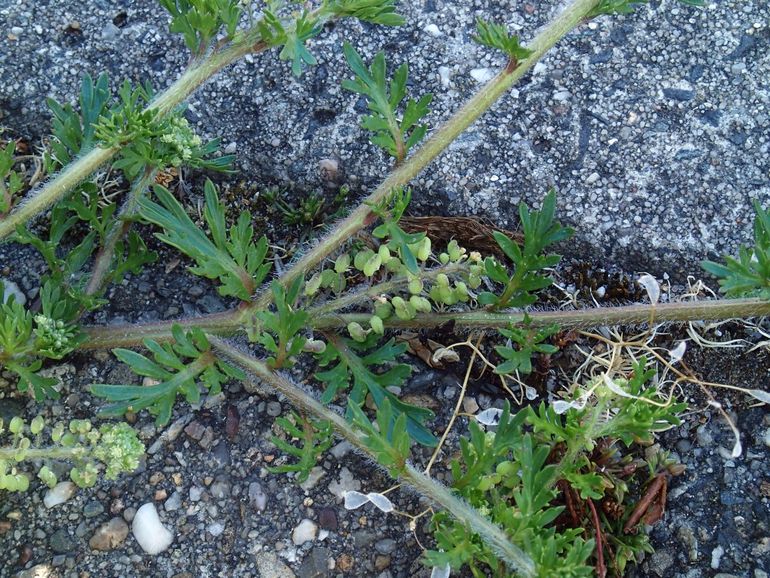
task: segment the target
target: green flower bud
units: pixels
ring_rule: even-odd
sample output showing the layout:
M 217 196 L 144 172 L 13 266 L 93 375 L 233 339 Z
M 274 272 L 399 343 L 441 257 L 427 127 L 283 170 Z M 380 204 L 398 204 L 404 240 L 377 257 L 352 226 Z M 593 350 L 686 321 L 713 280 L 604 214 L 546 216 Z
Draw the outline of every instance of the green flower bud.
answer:
M 370 319 L 369 324 L 370 322 L 371 329 L 376 333 L 380 335 L 384 335 L 384 326 L 382 318 L 374 314 Z
M 16 416 L 11 419 L 8 427 L 9 431 L 14 434 L 18 434 L 22 429 L 24 425 L 24 421 L 20 417 Z
M 43 430 L 45 423 L 45 419 L 41 416 L 36 416 L 32 421 L 30 425 L 30 430 L 33 435 L 39 434 Z
M 408 288 L 409 292 L 414 295 L 419 295 L 423 291 L 424 285 L 422 280 L 418 277 L 414 277 L 409 281 Z
M 383 320 L 388 319 L 393 313 L 393 307 L 389 301 L 385 301 L 383 302 L 379 302 L 375 307 L 375 315 Z
M 57 483 L 57 477 L 55 473 L 47 466 L 43 466 L 38 473 L 38 478 L 50 488 L 53 488 Z
M 396 295 L 392 300 L 396 315 L 399 319 L 406 320 L 414 318 L 416 314 L 416 310 L 412 304 L 407 302 L 402 298 Z
M 64 425 L 61 423 L 57 423 L 52 430 L 51 434 L 51 438 L 53 442 L 58 443 L 61 439 L 64 433 Z
M 455 294 L 460 302 L 465 302 L 469 300 L 469 295 L 467 285 L 463 282 L 460 281 L 455 284 Z
M 509 461 L 505 461 L 498 464 L 496 468 L 496 473 L 501 476 L 506 477 L 514 475 L 516 473 L 516 469 L 514 463 Z
M 303 346 L 303 351 L 309 353 L 320 354 L 324 352 L 326 348 L 325 342 L 321 340 L 307 339 Z
M 369 260 L 375 253 L 370 249 L 365 249 L 360 251 L 355 255 L 354 260 L 354 265 L 357 270 L 363 271 L 366 264 Z
M 450 256 L 446 252 L 442 252 L 439 256 L 439 260 L 442 265 L 446 265 L 449 261 L 450 260 Z
M 378 255 L 380 256 L 382 264 L 386 264 L 393 258 L 386 244 L 381 244 L 378 250 Z
M 359 323 L 355 322 L 351 322 L 347 325 L 347 329 L 352 339 L 358 342 L 362 342 L 366 340 L 366 337 L 368 333 Z
M 481 284 L 481 278 L 478 276 L 474 275 L 470 275 L 468 278 L 468 286 L 472 289 L 477 289 Z
M 449 279 L 447 275 L 443 273 L 442 273 L 438 275 L 437 274 L 436 281 L 437 285 L 441 287 L 449 287 Z
M 404 266 L 400 259 L 392 255 L 392 258 L 385 263 L 385 267 L 389 272 L 394 273 L 399 273 L 404 267 Z
M 447 247 L 447 251 L 449 254 L 450 260 L 454 262 L 460 260 L 467 250 L 459 246 L 456 240 L 451 240 Z
M 349 253 L 344 253 L 337 258 L 335 262 L 334 268 L 335 272 L 340 274 L 344 273 L 349 269 L 351 261 Z
M 382 264 L 382 260 L 379 254 L 373 254 L 367 261 L 363 268 L 363 274 L 369 277 L 375 274 L 380 268 Z
M 430 302 L 426 298 L 416 295 L 412 295 L 408 301 L 417 312 L 426 313 L 430 313 L 432 309 Z
M 415 254 L 416 258 L 422 261 L 426 261 L 430 257 L 431 251 L 431 243 L 430 238 L 426 236 L 422 240 L 419 245 Z

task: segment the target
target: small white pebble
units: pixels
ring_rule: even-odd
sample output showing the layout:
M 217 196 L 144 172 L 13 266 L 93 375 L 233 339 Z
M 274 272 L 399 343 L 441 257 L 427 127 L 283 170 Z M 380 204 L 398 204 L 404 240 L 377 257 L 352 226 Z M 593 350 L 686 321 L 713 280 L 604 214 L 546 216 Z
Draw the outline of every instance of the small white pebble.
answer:
M 15 36 L 19 36 L 23 34 L 24 31 L 23 28 L 16 26 L 11 28 L 11 33 L 15 35 Z
M 424 31 L 433 36 L 439 36 L 442 34 L 439 28 L 436 24 L 431 23 L 427 25 L 424 29 Z
M 770 447 L 770 429 L 767 429 L 764 436 L 764 442 L 766 446 Z
M 724 548 L 720 545 L 713 549 L 711 556 L 711 569 L 718 569 L 721 561 L 721 559 L 724 553 Z
M 213 522 L 207 526 L 207 530 L 212 536 L 217 537 L 223 533 L 225 528 L 223 524 L 219 522 Z
M 3 289 L 2 302 L 4 303 L 12 296 L 14 296 L 16 302 L 23 306 L 26 302 L 26 297 L 17 284 L 9 280 L 0 279 Z
M 593 184 L 599 180 L 600 176 L 598 172 L 594 172 L 586 178 L 586 183 L 589 184 Z
M 49 509 L 55 506 L 66 502 L 74 495 L 77 490 L 77 486 L 72 481 L 59 482 L 54 488 L 48 490 L 43 499 L 44 505 Z
M 316 538 L 318 531 L 318 526 L 312 521 L 308 519 L 303 519 L 297 527 L 292 531 L 292 540 L 295 545 L 299 546 Z
M 480 83 L 486 82 L 492 79 L 495 74 L 493 70 L 489 68 L 477 68 L 471 70 L 470 74 L 473 79 Z
M 161 522 L 154 504 L 148 503 L 143 505 L 137 510 L 132 523 L 132 533 L 141 547 L 147 554 L 156 555 L 166 550 L 171 544 L 174 538 L 173 534 Z
M 450 86 L 451 75 L 450 74 L 450 68 L 445 66 L 440 66 L 438 69 L 438 73 L 439 77 L 442 87 L 447 88 Z

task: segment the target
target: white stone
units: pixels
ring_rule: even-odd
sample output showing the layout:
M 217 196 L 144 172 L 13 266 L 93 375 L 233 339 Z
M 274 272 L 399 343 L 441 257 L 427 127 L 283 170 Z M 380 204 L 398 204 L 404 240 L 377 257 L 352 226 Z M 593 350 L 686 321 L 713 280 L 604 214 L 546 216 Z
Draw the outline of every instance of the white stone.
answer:
M 713 549 L 711 556 L 711 565 L 710 563 L 712 569 L 718 569 L 721 562 L 721 559 L 724 554 L 724 548 L 720 545 Z
M 764 442 L 766 446 L 770 447 L 770 429 L 767 429 L 764 436 Z
M 470 73 L 471 77 L 479 83 L 484 83 L 492 79 L 495 75 L 494 70 L 490 68 L 475 68 L 477 69 L 472 69 Z
M 156 555 L 166 550 L 171 544 L 174 538 L 173 534 L 162 523 L 155 507 L 153 503 L 148 503 L 141 506 L 137 511 L 132 523 L 132 533 L 143 550 L 150 555 Z
M 3 289 L 2 302 L 4 303 L 12 296 L 14 296 L 16 302 L 22 305 L 26 304 L 26 297 L 20 289 L 17 284 L 12 281 L 8 280 L 4 280 L 0 279 L 0 283 L 2 283 Z
M 443 88 L 449 88 L 451 81 L 451 71 L 449 67 L 445 66 L 440 66 L 438 69 L 438 73 L 441 84 Z
M 318 531 L 318 526 L 312 521 L 308 519 L 303 519 L 296 528 L 292 531 L 292 540 L 295 545 L 299 546 L 316 538 Z
M 436 24 L 431 23 L 427 25 L 424 29 L 424 31 L 433 36 L 441 36 L 442 34 L 439 28 Z
M 225 527 L 222 523 L 218 522 L 213 522 L 207 526 L 207 530 L 212 536 L 217 537 L 221 535 L 224 531 Z
M 320 466 L 316 466 L 311 469 L 308 477 L 305 481 L 300 484 L 300 486 L 305 492 L 309 492 L 313 488 L 315 487 L 320 480 L 326 473 L 324 469 Z
M 43 499 L 44 505 L 49 509 L 55 506 L 66 502 L 76 493 L 77 487 L 72 481 L 63 481 L 47 491 Z
M 361 489 L 361 482 L 355 479 L 349 469 L 343 466 L 340 471 L 340 475 L 339 480 L 332 481 L 328 486 L 329 491 L 341 500 L 348 491 L 357 491 Z

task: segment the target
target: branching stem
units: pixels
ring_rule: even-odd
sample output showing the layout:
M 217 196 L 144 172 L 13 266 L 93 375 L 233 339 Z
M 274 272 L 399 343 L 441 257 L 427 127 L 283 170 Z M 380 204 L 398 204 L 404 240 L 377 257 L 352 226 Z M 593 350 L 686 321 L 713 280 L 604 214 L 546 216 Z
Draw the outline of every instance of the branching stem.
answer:
M 535 575 L 535 565 L 528 555 L 509 541 L 504 531 L 468 504 L 453 494 L 450 490 L 407 462 L 401 473 L 399 481 L 411 486 L 446 510 L 484 538 L 519 575 L 527 577 Z M 304 391 L 282 376 L 273 372 L 262 362 L 240 351 L 219 338 L 209 336 L 210 343 L 218 353 L 249 372 L 284 395 L 296 406 L 320 419 L 330 421 L 339 435 L 343 437 L 356 447 L 371 457 L 376 459 L 376 455 L 366 446 L 361 435 L 340 415 L 320 403 Z
M 103 164 L 111 160 L 120 151 L 120 147 L 106 148 L 96 147 L 69 164 L 57 175 L 45 184 L 29 193 L 25 200 L 19 203 L 13 211 L 0 221 L 0 240 L 4 239 L 14 232 L 16 227 L 25 223 L 44 211 L 62 198 Z M 147 110 L 155 111 L 159 117 L 164 117 L 171 112 L 205 82 L 221 70 L 247 54 L 265 50 L 267 45 L 254 39 L 254 34 L 247 33 L 239 41 L 220 51 L 214 52 L 204 60 L 196 62 L 181 75 L 178 80 L 149 104 Z

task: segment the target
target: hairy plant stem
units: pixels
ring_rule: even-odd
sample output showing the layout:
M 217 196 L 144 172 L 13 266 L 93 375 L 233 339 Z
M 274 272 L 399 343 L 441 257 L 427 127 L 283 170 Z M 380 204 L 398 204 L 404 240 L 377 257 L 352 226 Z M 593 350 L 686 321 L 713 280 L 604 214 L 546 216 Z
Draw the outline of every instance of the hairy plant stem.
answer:
M 83 457 L 87 454 L 87 450 L 82 447 L 67 448 L 58 446 L 53 446 L 46 448 L 29 448 L 23 451 L 25 461 L 29 460 L 44 459 L 58 459 L 62 460 L 73 459 L 79 459 Z M 7 447 L 0 447 L 0 460 L 15 462 L 15 455 L 19 453 L 19 448 Z
M 770 301 L 759 299 L 725 299 L 709 301 L 670 303 L 656 305 L 640 304 L 605 308 L 601 307 L 569 311 L 492 312 L 480 311 L 421 314 L 410 320 L 391 318 L 384 321 L 386 328 L 395 329 L 425 329 L 450 324 L 462 329 L 497 328 L 524 324 L 525 315 L 529 317 L 534 328 L 556 323 L 561 329 L 584 329 L 590 327 L 670 322 L 709 321 L 766 316 L 770 315 Z M 369 319 L 371 314 L 351 313 L 323 316 L 312 320 L 314 329 L 326 329 L 344 327 L 351 322 L 361 322 Z
M 406 464 L 399 476 L 399 481 L 412 487 L 439 505 L 482 537 L 507 564 L 521 576 L 535 576 L 535 564 L 528 555 L 515 545 L 511 543 L 503 530 L 455 495 L 447 488 L 434 480 L 410 464 Z M 320 403 L 314 398 L 282 376 L 271 371 L 266 364 L 242 352 L 219 338 L 209 336 L 210 343 L 219 354 L 246 370 L 287 397 L 294 405 L 317 418 L 331 422 L 339 435 L 372 458 L 376 459 L 376 454 L 369 449 L 362 437 L 343 417 Z
M 153 183 L 158 170 L 146 165 L 144 172 L 134 183 L 117 216 L 116 220 L 107 234 L 104 245 L 97 254 L 88 284 L 85 291 L 87 295 L 93 296 L 101 292 L 104 288 L 113 259 L 116 246 L 119 240 L 124 237 L 130 228 L 132 217 L 136 214 L 139 200 L 144 194 L 148 187 Z
M 507 66 L 482 88 L 439 128 L 433 134 L 415 153 L 401 164 L 346 218 L 331 232 L 281 276 L 280 280 L 286 287 L 300 275 L 304 275 L 361 229 L 371 223 L 373 216 L 370 205 L 376 205 L 382 201 L 395 189 L 405 185 L 418 174 L 484 113 L 537 63 L 552 46 L 582 22 L 600 0 L 574 0 L 545 26 L 527 47 L 533 53 L 527 58 L 519 62 L 517 67 L 512 70 Z M 271 298 L 269 291 L 258 298 L 259 308 L 265 307 Z
M 616 307 L 596 308 L 572 311 L 534 311 L 526 313 L 532 326 L 539 327 L 555 323 L 564 329 L 584 329 L 601 326 L 626 325 L 672 322 L 709 321 L 770 316 L 770 301 L 758 299 L 725 299 L 711 301 L 668 303 L 655 306 L 640 304 Z M 144 338 L 165 341 L 171 339 L 171 328 L 175 323 L 185 328 L 197 327 L 218 335 L 231 335 L 245 332 L 248 319 L 253 316 L 253 305 L 246 305 L 236 309 L 203 316 L 154 323 L 105 326 L 87 326 L 82 329 L 88 338 L 79 349 L 98 349 L 139 346 Z M 497 328 L 523 324 L 525 312 L 498 312 L 472 311 L 422 314 L 410 320 L 403 320 L 392 317 L 383 322 L 388 329 L 426 329 L 452 324 L 459 329 Z M 312 328 L 320 330 L 346 327 L 352 320 L 363 324 L 370 319 L 371 313 L 350 313 L 311 317 Z
M 69 164 L 57 175 L 45 184 L 30 193 L 13 211 L 0 221 L 0 241 L 14 232 L 16 228 L 44 211 L 62 198 L 103 164 L 109 161 L 120 151 L 121 147 L 104 148 L 96 147 Z M 245 33 L 240 40 L 221 50 L 213 53 L 205 59 L 194 63 L 171 86 L 148 105 L 147 110 L 154 111 L 160 117 L 166 116 L 185 100 L 201 85 L 218 72 L 247 54 L 259 52 L 266 49 L 267 45 L 254 38 L 254 33 Z

